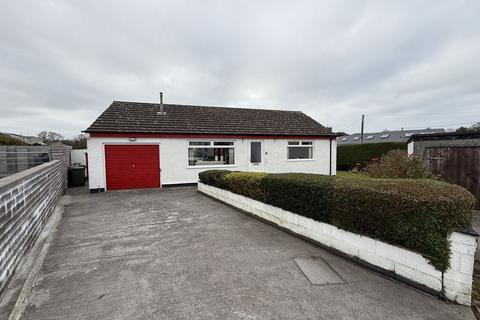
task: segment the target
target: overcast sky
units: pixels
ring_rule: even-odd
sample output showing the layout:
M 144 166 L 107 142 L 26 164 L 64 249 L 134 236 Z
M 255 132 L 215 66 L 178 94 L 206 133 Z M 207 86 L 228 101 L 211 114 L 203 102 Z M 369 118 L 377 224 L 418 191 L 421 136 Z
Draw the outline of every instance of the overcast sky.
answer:
M 451 127 L 480 121 L 480 0 L 424 1 L 415 0 L 389 1 L 278 1 L 178 1 L 61 0 L 13 1 L 1 0 L 0 8 L 0 131 L 34 135 L 43 130 L 52 130 L 69 137 L 79 134 L 114 100 L 158 102 L 158 91 L 164 91 L 166 103 L 230 106 L 300 110 L 337 131 L 355 132 L 359 130 L 361 114 L 366 114 L 366 131 L 389 129 L 431 127 Z

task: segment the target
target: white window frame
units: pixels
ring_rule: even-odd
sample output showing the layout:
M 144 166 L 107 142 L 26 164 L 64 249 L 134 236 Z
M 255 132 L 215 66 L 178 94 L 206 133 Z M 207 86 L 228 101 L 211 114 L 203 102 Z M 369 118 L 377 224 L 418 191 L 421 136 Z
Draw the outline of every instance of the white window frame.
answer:
M 235 140 L 213 140 L 197 139 L 187 140 L 187 152 L 186 156 L 187 162 L 187 168 L 216 168 L 235 167 L 237 166 L 236 161 L 237 161 L 236 150 L 236 144 Z M 234 148 L 234 164 L 221 164 L 203 165 L 199 165 L 193 166 L 189 164 L 189 150 L 196 148 L 223 148 L 221 147 Z M 203 145 L 191 146 L 190 143 L 192 142 L 209 142 L 209 145 Z M 228 145 L 222 146 L 214 145 L 215 142 L 226 142 L 233 143 L 232 145 Z
M 311 161 L 315 161 L 315 142 L 312 140 L 288 140 L 287 143 L 287 148 L 286 157 L 288 162 L 294 162 Z M 289 148 L 298 148 L 301 147 L 311 147 L 312 149 L 312 156 L 311 158 L 297 159 L 289 159 Z M 298 142 L 298 145 L 292 145 L 288 144 L 291 142 Z M 304 142 L 308 142 L 312 144 L 306 145 L 302 145 L 302 143 L 306 143 Z

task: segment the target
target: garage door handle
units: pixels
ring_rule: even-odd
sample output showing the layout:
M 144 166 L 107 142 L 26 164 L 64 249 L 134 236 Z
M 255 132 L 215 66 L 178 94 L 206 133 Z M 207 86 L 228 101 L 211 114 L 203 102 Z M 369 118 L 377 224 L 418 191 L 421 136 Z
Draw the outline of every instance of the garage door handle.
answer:
M 135 166 L 136 165 L 132 164 L 132 168 L 135 168 Z

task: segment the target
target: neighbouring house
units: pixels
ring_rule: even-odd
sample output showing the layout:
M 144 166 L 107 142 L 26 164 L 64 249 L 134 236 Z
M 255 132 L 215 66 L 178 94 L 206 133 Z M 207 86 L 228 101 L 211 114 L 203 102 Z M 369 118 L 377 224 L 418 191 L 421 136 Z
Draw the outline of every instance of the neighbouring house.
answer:
M 20 134 L 6 133 L 5 134 L 7 135 L 20 140 L 30 145 L 44 145 L 44 144 L 41 138 L 34 136 L 25 136 Z
M 420 157 L 430 168 L 434 173 L 439 175 L 445 180 L 452 183 L 458 184 L 464 187 L 475 195 L 477 200 L 477 209 L 480 209 L 480 132 L 461 133 L 449 132 L 442 133 L 419 135 L 414 135 L 409 138 L 407 148 L 409 154 Z
M 325 174 L 336 174 L 336 136 L 330 129 L 320 124 L 302 112 L 259 109 L 145 103 L 114 101 L 85 132 L 88 134 L 87 143 L 89 170 L 89 187 L 92 192 L 98 192 L 106 190 L 140 188 L 156 188 L 166 185 L 197 183 L 198 173 L 208 169 L 219 169 L 274 172 L 299 172 Z
M 383 131 L 382 132 L 366 133 L 363 134 L 363 143 L 372 143 L 395 142 L 407 142 L 409 138 L 413 135 L 418 134 L 424 134 L 441 133 L 446 131 L 443 129 L 428 129 L 414 130 Z M 355 134 L 339 136 L 337 140 L 338 145 L 343 145 L 360 144 L 362 141 L 360 132 Z

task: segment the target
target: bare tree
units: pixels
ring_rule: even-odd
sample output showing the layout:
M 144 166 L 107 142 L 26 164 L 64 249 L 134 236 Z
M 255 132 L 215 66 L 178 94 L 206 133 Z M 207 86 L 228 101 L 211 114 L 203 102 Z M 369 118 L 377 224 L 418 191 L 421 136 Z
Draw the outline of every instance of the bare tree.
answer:
M 53 142 L 60 141 L 64 138 L 63 137 L 62 135 L 55 132 L 49 131 L 42 131 L 37 135 L 41 140 L 42 138 L 42 142 L 46 144 L 49 144 Z

